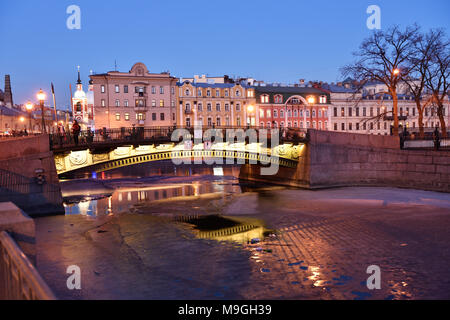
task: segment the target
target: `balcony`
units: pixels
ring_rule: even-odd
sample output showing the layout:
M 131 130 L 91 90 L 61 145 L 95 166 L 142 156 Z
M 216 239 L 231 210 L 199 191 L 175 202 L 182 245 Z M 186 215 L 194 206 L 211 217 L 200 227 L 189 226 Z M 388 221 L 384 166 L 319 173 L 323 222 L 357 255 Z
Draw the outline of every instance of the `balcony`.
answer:
M 187 116 L 188 115 L 193 114 L 193 111 L 189 109 L 185 109 L 184 112 Z

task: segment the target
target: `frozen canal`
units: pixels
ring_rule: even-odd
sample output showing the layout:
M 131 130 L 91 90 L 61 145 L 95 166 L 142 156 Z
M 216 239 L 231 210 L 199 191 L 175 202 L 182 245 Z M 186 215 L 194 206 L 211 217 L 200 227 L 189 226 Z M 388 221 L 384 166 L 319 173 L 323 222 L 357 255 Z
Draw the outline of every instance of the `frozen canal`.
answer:
M 63 184 L 66 201 L 66 215 L 35 219 L 37 228 L 38 269 L 59 298 L 78 299 L 430 299 L 450 299 L 450 194 L 391 188 L 344 188 L 312 191 L 263 186 L 257 188 L 238 184 L 239 167 L 173 167 L 171 163 L 163 163 L 157 167 L 153 164 L 133 169 L 129 168 L 98 175 L 95 179 L 68 181 Z M 81 290 L 68 290 L 66 268 L 74 264 L 81 268 Z M 368 290 L 366 268 L 377 264 L 381 270 L 381 290 Z

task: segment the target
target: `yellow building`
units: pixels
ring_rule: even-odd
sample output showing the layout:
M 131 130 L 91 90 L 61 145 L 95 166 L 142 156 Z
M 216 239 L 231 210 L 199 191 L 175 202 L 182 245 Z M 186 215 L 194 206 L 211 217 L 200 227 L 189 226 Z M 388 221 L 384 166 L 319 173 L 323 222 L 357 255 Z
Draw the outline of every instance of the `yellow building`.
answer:
M 240 83 L 231 82 L 225 83 L 217 83 L 199 82 L 187 80 L 178 83 L 178 96 L 176 116 L 178 126 L 184 126 L 189 127 L 193 126 L 220 127 L 243 127 L 249 124 L 254 125 L 252 118 L 247 116 L 249 110 L 251 111 L 255 102 L 254 95 L 254 89 L 244 82 Z

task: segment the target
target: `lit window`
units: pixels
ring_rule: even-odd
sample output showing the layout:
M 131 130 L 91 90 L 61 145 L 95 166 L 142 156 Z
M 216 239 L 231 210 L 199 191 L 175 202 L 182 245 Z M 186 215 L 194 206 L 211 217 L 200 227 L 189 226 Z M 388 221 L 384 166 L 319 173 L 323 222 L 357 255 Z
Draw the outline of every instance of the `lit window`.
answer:
M 162 98 L 160 101 L 160 107 L 164 107 L 164 101 Z
M 119 85 L 115 85 L 115 92 L 117 93 L 121 92 L 120 91 Z
M 104 107 L 105 107 L 105 100 L 103 99 L 101 99 L 101 106 Z
M 128 100 L 124 100 L 124 106 L 127 107 L 129 106 L 129 104 Z
M 105 93 L 105 86 L 103 85 L 101 85 L 101 93 Z
M 118 107 L 120 106 L 120 102 L 117 98 L 115 101 L 115 106 Z
M 120 113 L 116 113 L 115 116 L 116 121 L 120 121 Z
M 129 118 L 129 113 L 125 113 L 124 118 L 126 121 L 129 121 L 130 117 Z

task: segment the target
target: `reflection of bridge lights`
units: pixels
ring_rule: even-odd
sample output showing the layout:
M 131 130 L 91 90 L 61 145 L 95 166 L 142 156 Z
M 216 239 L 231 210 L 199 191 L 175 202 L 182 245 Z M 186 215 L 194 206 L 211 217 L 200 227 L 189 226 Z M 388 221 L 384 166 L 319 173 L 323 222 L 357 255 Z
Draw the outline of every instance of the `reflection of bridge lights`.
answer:
M 82 201 L 78 203 L 79 210 L 81 215 L 87 215 L 88 213 L 90 201 Z

